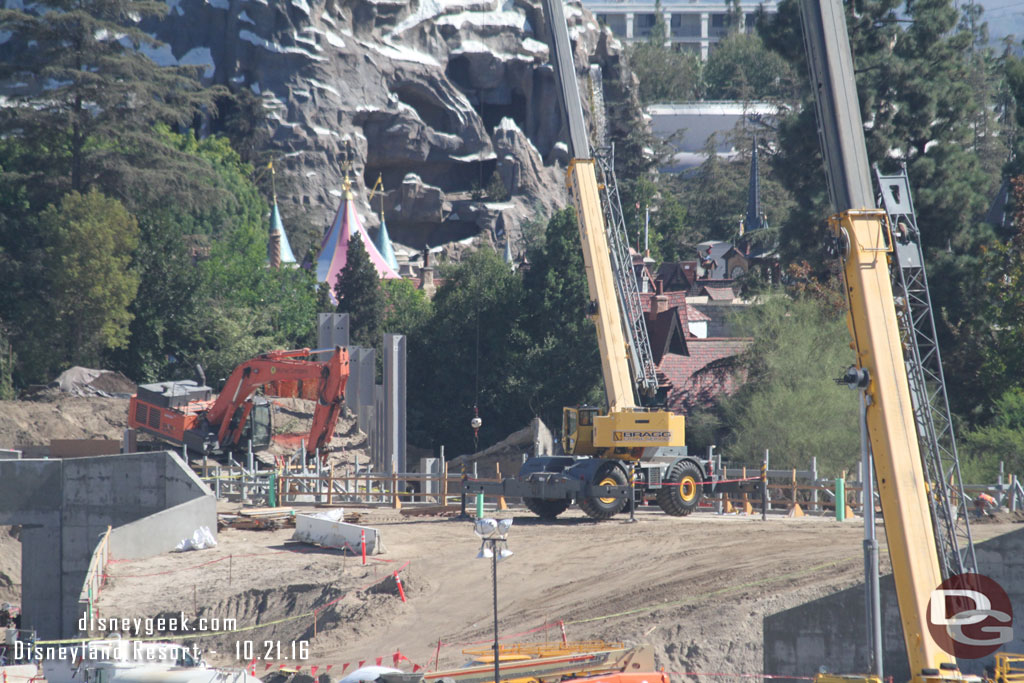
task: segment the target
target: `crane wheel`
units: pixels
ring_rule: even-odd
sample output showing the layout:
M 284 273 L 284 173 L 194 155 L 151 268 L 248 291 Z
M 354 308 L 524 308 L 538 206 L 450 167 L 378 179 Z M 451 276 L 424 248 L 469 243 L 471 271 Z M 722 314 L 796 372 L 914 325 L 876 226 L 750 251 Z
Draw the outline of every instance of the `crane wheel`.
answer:
M 657 502 L 660 508 L 667 514 L 673 516 L 687 516 L 698 506 L 701 498 L 703 477 L 700 467 L 691 460 L 681 460 L 671 467 L 665 482 L 672 485 L 661 488 L 657 495 Z
M 563 499 L 523 498 L 523 502 L 528 509 L 542 519 L 554 519 L 569 507 L 570 501 Z
M 602 498 L 585 496 L 580 498 L 579 503 L 580 507 L 589 518 L 600 520 L 608 519 L 622 511 L 628 502 L 625 498 L 608 497 Z M 598 485 L 626 486 L 628 482 L 624 473 L 615 463 L 609 462 L 601 465 L 595 473 L 593 484 Z

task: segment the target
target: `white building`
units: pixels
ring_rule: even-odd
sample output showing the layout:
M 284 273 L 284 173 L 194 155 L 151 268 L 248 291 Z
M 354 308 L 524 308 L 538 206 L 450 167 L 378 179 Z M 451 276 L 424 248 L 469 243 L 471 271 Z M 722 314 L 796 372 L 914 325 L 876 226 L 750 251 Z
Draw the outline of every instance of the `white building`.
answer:
M 728 33 L 729 6 L 725 0 L 663 0 L 660 5 L 669 41 L 676 49 L 690 51 L 706 59 L 718 41 Z M 617 36 L 628 40 L 648 38 L 654 25 L 659 8 L 655 0 L 582 0 L 584 6 L 588 9 Z M 767 13 L 777 12 L 777 0 L 740 0 L 744 30 L 751 30 L 758 7 L 763 6 Z
M 669 141 L 675 151 L 668 165 L 660 170 L 676 172 L 700 165 L 706 158 L 705 148 L 708 138 L 713 134 L 717 134 L 716 154 L 724 158 L 731 158 L 737 153 L 729 135 L 741 120 L 754 114 L 769 120 L 778 115 L 779 105 L 764 102 L 716 101 L 699 101 L 679 104 L 655 104 L 644 107 L 645 114 L 649 117 L 652 131 L 656 137 Z

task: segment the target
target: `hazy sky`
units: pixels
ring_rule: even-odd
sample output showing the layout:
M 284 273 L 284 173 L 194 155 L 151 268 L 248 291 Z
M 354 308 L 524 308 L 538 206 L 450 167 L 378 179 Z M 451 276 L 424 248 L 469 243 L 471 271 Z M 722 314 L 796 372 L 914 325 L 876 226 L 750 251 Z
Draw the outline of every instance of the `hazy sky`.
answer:
M 1024 38 L 1024 0 L 979 0 L 981 5 L 985 8 L 983 18 L 988 24 L 990 36 L 997 42 L 1007 35 L 1015 35 L 1018 46 Z

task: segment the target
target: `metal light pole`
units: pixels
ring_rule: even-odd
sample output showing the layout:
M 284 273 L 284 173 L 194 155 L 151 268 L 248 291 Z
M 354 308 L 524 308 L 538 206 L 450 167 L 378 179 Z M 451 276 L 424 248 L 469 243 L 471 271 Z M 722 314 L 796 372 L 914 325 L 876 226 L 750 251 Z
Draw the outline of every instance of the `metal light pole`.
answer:
M 491 559 L 492 569 L 492 583 L 494 634 L 493 654 L 494 672 L 494 683 L 500 683 L 500 664 L 498 610 L 497 585 L 497 562 L 510 557 L 513 553 L 507 546 L 507 535 L 513 519 L 496 520 L 488 518 L 481 518 L 476 520 L 474 531 L 482 540 L 481 549 L 477 556 L 478 559 Z

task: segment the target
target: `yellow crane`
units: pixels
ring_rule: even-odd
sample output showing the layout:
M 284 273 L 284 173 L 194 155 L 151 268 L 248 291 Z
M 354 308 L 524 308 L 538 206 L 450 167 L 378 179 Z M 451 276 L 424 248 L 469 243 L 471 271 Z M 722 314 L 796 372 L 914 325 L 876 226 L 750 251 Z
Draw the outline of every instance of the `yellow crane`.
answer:
M 917 435 L 919 429 L 891 281 L 895 241 L 886 213 L 875 206 L 843 5 L 840 0 L 800 0 L 804 39 L 816 105 L 819 134 L 831 200 L 836 214 L 828 221 L 833 248 L 841 262 L 848 309 L 847 320 L 857 364 L 848 375 L 848 382 L 863 389 L 867 405 L 864 414 L 871 446 L 912 683 L 978 679 L 960 673 L 955 658 L 938 644 L 929 627 L 929 600 L 943 581 L 931 500 L 946 483 L 927 478 Z M 879 675 L 842 676 L 823 673 L 817 677 L 819 683 L 858 680 L 880 682 Z M 961 553 L 954 540 L 952 554 Z
M 606 519 L 622 511 L 631 496 L 655 500 L 665 513 L 681 517 L 694 511 L 705 493 L 740 490 L 744 484 L 752 486 L 757 477 L 745 482 L 718 482 L 710 457 L 705 461 L 686 451 L 684 416 L 641 405 L 658 391 L 658 383 L 631 256 L 627 246 L 612 161 L 593 154 L 584 120 L 569 35 L 561 0 L 542 0 L 551 35 L 551 57 L 560 87 L 562 109 L 569 133 L 571 161 L 567 170 L 567 183 L 576 211 L 590 301 L 587 315 L 595 322 L 608 409 L 591 406 L 566 407 L 563 411 L 562 444 L 565 455 L 527 459 L 517 476 L 499 483 L 467 482 L 465 491 L 522 498 L 529 509 L 541 517 L 554 518 L 575 501 L 590 518 Z

